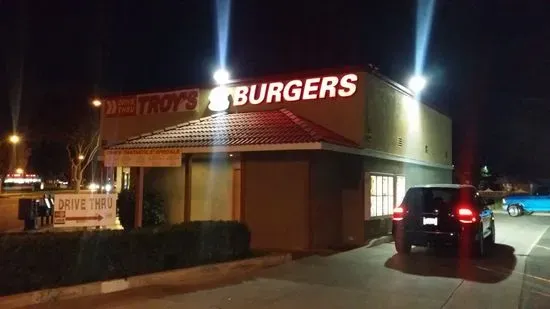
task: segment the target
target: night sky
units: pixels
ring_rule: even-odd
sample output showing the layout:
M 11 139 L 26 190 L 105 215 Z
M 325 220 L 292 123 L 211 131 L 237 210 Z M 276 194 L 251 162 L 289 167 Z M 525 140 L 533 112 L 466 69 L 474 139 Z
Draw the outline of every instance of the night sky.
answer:
M 64 125 L 89 112 L 89 97 L 184 87 L 210 82 L 211 70 L 217 66 L 217 47 L 214 0 L 158 0 L 154 1 L 80 0 L 0 0 L 0 53 L 5 70 L 0 70 L 0 132 L 6 136 L 12 129 L 12 102 L 20 102 L 18 130 L 27 132 L 30 140 L 51 139 L 56 130 L 64 130 Z M 550 24 L 547 20 L 550 10 L 549 1 L 451 1 L 437 0 L 425 69 L 429 82 L 423 101 L 452 117 L 454 124 L 454 156 L 457 166 L 487 164 L 495 171 L 550 179 L 550 120 L 550 96 L 546 91 L 550 82 Z M 351 65 L 376 65 L 381 73 L 403 84 L 414 69 L 416 10 L 415 1 L 332 1 L 276 1 L 232 0 L 228 63 L 234 77 L 242 78 Z

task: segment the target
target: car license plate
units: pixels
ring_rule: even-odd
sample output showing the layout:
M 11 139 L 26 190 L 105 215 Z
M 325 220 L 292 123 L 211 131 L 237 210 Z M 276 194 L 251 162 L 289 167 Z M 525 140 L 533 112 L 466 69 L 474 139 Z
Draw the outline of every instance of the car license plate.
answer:
M 433 218 L 425 217 L 423 219 L 423 225 L 436 225 L 438 224 L 438 220 L 437 218 Z

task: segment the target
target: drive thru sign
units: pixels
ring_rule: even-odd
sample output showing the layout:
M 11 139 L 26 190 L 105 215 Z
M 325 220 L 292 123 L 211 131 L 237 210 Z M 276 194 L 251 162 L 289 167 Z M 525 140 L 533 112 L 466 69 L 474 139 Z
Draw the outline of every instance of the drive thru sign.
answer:
M 54 227 L 77 227 L 100 226 L 111 226 L 116 224 L 116 206 L 117 194 L 55 194 Z

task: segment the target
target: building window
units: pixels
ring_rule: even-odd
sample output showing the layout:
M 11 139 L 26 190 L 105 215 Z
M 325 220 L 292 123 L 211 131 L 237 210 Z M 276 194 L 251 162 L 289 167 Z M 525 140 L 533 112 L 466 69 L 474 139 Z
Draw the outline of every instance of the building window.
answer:
M 370 218 L 384 216 L 392 215 L 395 207 L 402 203 L 406 192 L 406 181 L 405 177 L 400 175 L 396 176 L 388 175 L 370 175 L 370 195 L 365 195 L 365 206 L 369 198 L 370 200 Z M 369 211 L 368 207 L 366 210 Z
M 370 218 L 374 217 L 390 215 L 393 213 L 393 209 L 395 205 L 394 184 L 394 176 L 376 175 L 371 175 L 370 202 Z

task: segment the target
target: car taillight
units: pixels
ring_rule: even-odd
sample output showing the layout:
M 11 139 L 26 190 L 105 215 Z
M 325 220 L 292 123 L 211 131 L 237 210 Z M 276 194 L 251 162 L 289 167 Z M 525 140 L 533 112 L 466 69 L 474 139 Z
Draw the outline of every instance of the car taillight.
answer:
M 393 209 L 393 220 L 395 221 L 399 221 L 403 220 L 405 214 L 405 210 L 403 206 L 402 205 Z
M 462 206 L 457 209 L 457 216 L 459 221 L 463 223 L 473 223 L 477 221 L 477 218 L 475 213 L 472 209 L 472 207 L 466 206 Z

